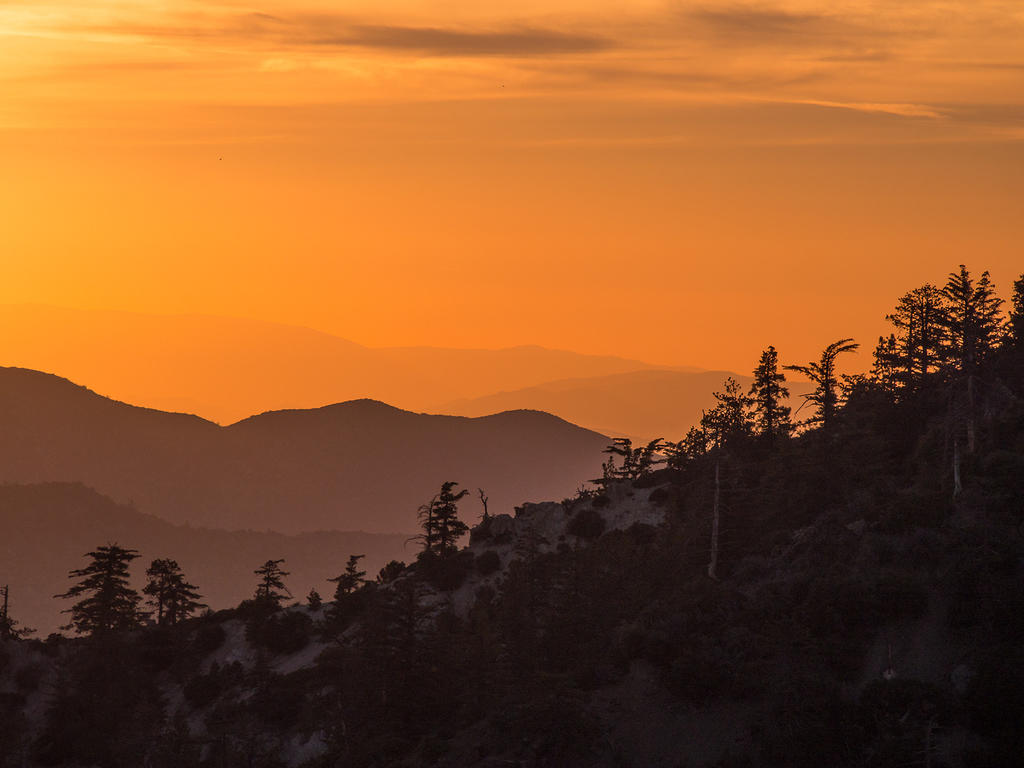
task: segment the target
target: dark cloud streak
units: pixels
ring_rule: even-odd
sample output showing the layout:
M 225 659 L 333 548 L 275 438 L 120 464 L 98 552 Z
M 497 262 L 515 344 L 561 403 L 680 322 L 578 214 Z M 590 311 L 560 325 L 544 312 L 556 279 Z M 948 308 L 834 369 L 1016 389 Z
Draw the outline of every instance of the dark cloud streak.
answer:
M 350 46 L 424 53 L 436 56 L 485 56 L 489 55 L 530 56 L 600 51 L 613 47 L 611 41 L 603 38 L 535 28 L 516 28 L 493 31 L 471 31 L 426 27 L 376 26 L 354 26 L 341 36 L 315 37 L 301 42 L 332 46 Z
M 724 8 L 702 7 L 682 12 L 682 22 L 695 36 L 728 44 L 802 46 L 827 46 L 855 39 L 867 38 L 872 39 L 882 34 L 881 30 L 862 26 L 842 17 L 824 14 L 792 13 L 766 6 L 756 5 L 736 5 Z
M 301 15 L 285 18 L 263 13 L 247 13 L 238 15 L 216 26 L 192 24 L 156 26 L 110 25 L 98 30 L 109 33 L 118 32 L 156 38 L 210 40 L 229 38 L 256 44 L 295 48 L 358 48 L 441 57 L 482 56 L 519 56 L 528 57 L 563 54 L 599 52 L 618 46 L 608 38 L 574 32 L 526 26 L 503 26 L 486 29 L 374 25 L 356 23 L 352 18 L 338 15 Z

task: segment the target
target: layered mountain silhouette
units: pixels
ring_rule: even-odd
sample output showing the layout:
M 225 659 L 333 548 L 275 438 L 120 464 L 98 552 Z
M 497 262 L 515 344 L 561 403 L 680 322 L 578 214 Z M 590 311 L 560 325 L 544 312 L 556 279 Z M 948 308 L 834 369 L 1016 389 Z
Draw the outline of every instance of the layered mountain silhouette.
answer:
M 471 399 L 453 400 L 442 407 L 445 412 L 471 416 L 517 408 L 529 408 L 549 412 L 567 420 L 615 436 L 625 436 L 646 442 L 655 438 L 678 440 L 701 418 L 702 412 L 715 406 L 714 390 L 720 390 L 726 377 L 733 376 L 746 391 L 753 379 L 723 371 L 642 370 L 595 377 L 566 379 Z M 807 390 L 805 385 L 793 384 L 789 386 L 794 395 Z
M 296 599 L 304 599 L 312 587 L 329 599 L 334 587 L 326 580 L 342 572 L 348 554 L 365 554 L 362 566 L 372 578 L 389 559 L 411 560 L 416 548 L 406 535 L 327 531 L 291 536 L 266 532 L 213 530 L 172 524 L 115 502 L 80 484 L 54 483 L 33 485 L 0 485 L 0 584 L 9 584 L 13 609 L 23 624 L 36 629 L 42 638 L 68 620 L 59 613 L 71 603 L 52 598 L 69 587 L 68 570 L 87 564 L 82 555 L 99 545 L 114 543 L 140 551 L 132 569 L 136 587 L 142 587 L 146 567 L 155 557 L 176 559 L 212 609 L 232 607 L 252 595 L 257 579 L 251 571 L 269 559 L 286 558 L 283 567 L 291 573 L 285 583 Z
M 616 357 L 586 355 L 532 346 L 495 350 L 427 348 L 368 348 L 339 337 L 305 328 L 256 321 L 201 315 L 170 315 L 78 310 L 29 305 L 0 307 L 0 364 L 57 372 L 115 399 L 165 410 L 191 412 L 225 425 L 266 410 L 311 407 L 369 397 L 409 410 L 438 412 L 442 403 L 455 399 L 481 397 L 501 390 L 518 389 L 558 379 L 599 376 L 653 368 L 648 363 Z
M 136 407 L 101 396 L 58 376 L 25 369 L 0 368 L 0 482 L 78 481 L 167 521 L 221 528 L 267 529 L 291 533 L 324 529 L 399 532 L 415 530 L 417 508 L 431 499 L 443 481 L 454 480 L 471 489 L 483 488 L 490 498 L 491 511 L 509 511 L 522 501 L 570 496 L 581 483 L 597 476 L 607 438 L 546 413 L 518 410 L 477 418 L 416 414 L 366 399 L 314 409 L 270 412 L 224 427 L 197 417 Z M 468 511 L 471 520 L 481 511 Z

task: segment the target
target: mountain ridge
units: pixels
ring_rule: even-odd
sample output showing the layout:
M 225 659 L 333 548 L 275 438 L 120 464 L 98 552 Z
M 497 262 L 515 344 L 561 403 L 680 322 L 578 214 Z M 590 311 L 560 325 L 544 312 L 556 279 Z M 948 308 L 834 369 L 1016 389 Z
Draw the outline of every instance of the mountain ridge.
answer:
M 80 481 L 119 501 L 133 500 L 141 509 L 173 522 L 187 522 L 217 528 L 262 528 L 290 533 L 320 529 L 402 530 L 421 503 L 432 497 L 443 480 L 459 480 L 467 487 L 485 487 L 494 509 L 508 509 L 527 500 L 570 495 L 580 483 L 597 476 L 607 437 L 552 416 L 521 411 L 476 418 L 414 413 L 377 401 L 359 400 L 318 409 L 270 411 L 224 427 L 190 414 L 175 414 L 116 401 L 56 375 L 19 368 L 0 368 L 0 482 Z M 398 481 L 390 475 L 395 465 L 404 467 Z
M 168 315 L 73 309 L 35 305 L 0 305 L 0 337 L 6 339 L 0 363 L 39 370 L 57 371 L 115 399 L 165 410 L 196 412 L 210 420 L 226 425 L 267 410 L 312 407 L 366 397 L 377 398 L 411 411 L 437 411 L 440 403 L 454 398 L 484 395 L 506 386 L 524 386 L 573 375 L 591 375 L 654 367 L 647 362 L 609 355 L 593 355 L 529 345 L 489 349 L 463 349 L 439 347 L 369 347 L 329 333 L 302 326 L 201 314 Z

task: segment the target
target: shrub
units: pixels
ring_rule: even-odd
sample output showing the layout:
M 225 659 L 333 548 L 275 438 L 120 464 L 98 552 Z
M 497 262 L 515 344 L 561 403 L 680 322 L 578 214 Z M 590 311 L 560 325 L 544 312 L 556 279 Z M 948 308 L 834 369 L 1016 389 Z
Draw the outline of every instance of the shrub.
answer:
M 198 628 L 193 636 L 192 642 L 195 649 L 201 653 L 206 654 L 213 652 L 221 646 L 226 638 L 226 634 L 221 624 L 213 624 L 203 623 Z
M 417 558 L 417 570 L 430 585 L 441 591 L 451 591 L 459 587 L 473 568 L 476 560 L 470 551 L 465 550 L 454 553 L 439 554 L 424 550 Z
M 43 676 L 44 672 L 42 665 L 34 662 L 20 668 L 15 675 L 15 683 L 19 691 L 28 693 L 34 691 L 38 688 Z
M 223 690 L 223 682 L 218 668 L 215 664 L 209 674 L 195 676 L 184 685 L 183 693 L 186 700 L 193 708 L 202 708 L 217 698 Z
M 377 576 L 377 581 L 382 584 L 386 584 L 393 581 L 406 570 L 406 563 L 396 560 L 392 560 L 382 567 Z
M 567 527 L 567 533 L 588 540 L 594 540 L 601 536 L 606 527 L 605 519 L 594 508 L 586 508 L 579 511 L 570 521 Z
M 305 647 L 309 642 L 313 627 L 312 619 L 303 611 L 284 611 L 265 619 L 252 621 L 247 625 L 246 638 L 255 645 L 262 646 L 272 653 L 282 655 L 294 653 Z
M 484 576 L 490 575 L 498 570 L 501 565 L 500 555 L 494 550 L 488 550 L 477 556 L 475 564 L 477 572 Z
M 668 499 L 669 495 L 668 491 L 663 485 L 654 489 L 649 495 L 648 500 L 650 503 L 659 505 L 665 503 Z
M 244 676 L 244 672 L 238 661 L 223 667 L 214 662 L 206 675 L 200 674 L 192 678 L 184 685 L 183 692 L 185 698 L 193 708 L 201 708 L 212 702 L 225 691 L 240 682 Z

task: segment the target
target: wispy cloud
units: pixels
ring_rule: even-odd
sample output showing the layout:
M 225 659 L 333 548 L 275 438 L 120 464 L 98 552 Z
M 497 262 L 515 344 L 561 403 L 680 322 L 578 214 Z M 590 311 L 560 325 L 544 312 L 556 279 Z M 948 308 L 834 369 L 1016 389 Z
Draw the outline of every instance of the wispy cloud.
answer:
M 851 39 L 867 34 L 874 36 L 878 30 L 867 29 L 846 16 L 820 13 L 796 12 L 760 5 L 734 5 L 730 6 L 709 6 L 683 10 L 682 24 L 687 33 L 709 40 L 747 45 L 821 46 L 830 44 L 839 39 Z
M 320 45 L 352 46 L 413 52 L 439 56 L 488 56 L 492 55 L 531 56 L 600 51 L 612 48 L 614 43 L 606 38 L 528 27 L 517 27 L 495 30 L 469 30 L 423 27 L 377 26 L 354 26 L 345 34 L 335 37 L 311 37 L 304 42 Z
M 605 51 L 615 46 L 615 42 L 607 37 L 577 31 L 509 23 L 489 25 L 485 27 L 409 26 L 361 23 L 350 15 L 332 14 L 306 14 L 278 15 L 263 13 L 243 13 L 224 18 L 211 19 L 198 16 L 182 17 L 170 23 L 141 25 L 129 23 L 106 24 L 98 31 L 161 39 L 229 39 L 236 42 L 292 48 L 350 48 L 373 49 L 399 54 L 406 53 L 430 56 L 538 56 Z
M 792 101 L 791 103 L 803 104 L 824 107 L 874 113 L 881 113 L 904 117 L 925 118 L 938 119 L 947 116 L 935 107 L 920 104 L 894 103 L 846 102 L 807 99 Z

